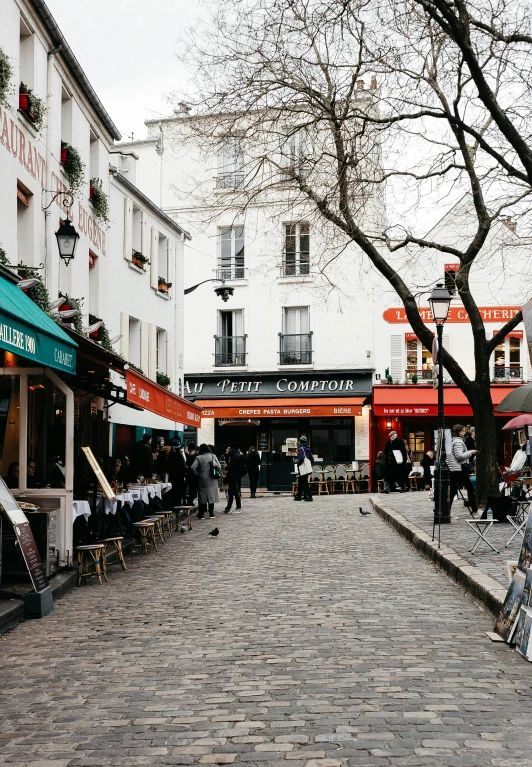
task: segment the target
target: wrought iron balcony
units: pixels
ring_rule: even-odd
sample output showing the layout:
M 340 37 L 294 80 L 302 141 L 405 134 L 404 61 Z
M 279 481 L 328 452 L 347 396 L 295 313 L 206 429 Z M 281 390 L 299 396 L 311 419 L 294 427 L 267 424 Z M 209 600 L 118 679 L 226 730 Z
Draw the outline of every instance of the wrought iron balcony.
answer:
M 216 178 L 216 189 L 234 189 L 242 187 L 244 183 L 245 174 L 242 172 L 234 172 L 230 173 L 221 173 Z
M 501 379 L 516 379 L 521 380 L 523 377 L 523 368 L 519 366 L 510 366 L 508 367 L 496 365 L 494 367 L 494 377 L 496 380 Z
M 232 366 L 244 366 L 246 363 L 246 343 L 247 335 L 241 336 L 215 336 L 215 366 L 225 367 Z
M 413 369 L 407 369 L 405 372 L 405 378 L 407 381 L 411 380 L 412 376 L 415 375 L 417 376 L 418 380 L 432 380 L 433 376 L 432 369 L 423 369 L 419 370 Z
M 221 280 L 225 280 L 229 281 L 234 280 L 241 280 L 245 279 L 245 268 L 242 266 L 226 266 L 228 267 L 223 267 L 216 270 L 216 278 Z
M 308 262 L 294 261 L 290 261 L 284 260 L 281 269 L 281 277 L 305 276 L 309 275 L 310 271 L 310 266 Z
M 312 363 L 312 332 L 304 334 L 279 334 L 280 346 L 280 365 L 303 365 Z

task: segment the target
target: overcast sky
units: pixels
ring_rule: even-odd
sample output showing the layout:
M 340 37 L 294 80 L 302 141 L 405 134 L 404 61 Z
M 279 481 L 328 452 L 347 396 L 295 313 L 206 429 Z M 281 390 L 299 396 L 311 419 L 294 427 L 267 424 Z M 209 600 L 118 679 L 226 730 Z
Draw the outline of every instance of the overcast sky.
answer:
M 172 90 L 185 88 L 191 74 L 177 61 L 176 54 L 178 37 L 185 26 L 192 24 L 197 13 L 198 0 L 47 0 L 47 4 L 74 53 L 107 111 L 126 141 L 133 132 L 136 139 L 146 137 L 145 119 L 170 113 L 164 96 Z

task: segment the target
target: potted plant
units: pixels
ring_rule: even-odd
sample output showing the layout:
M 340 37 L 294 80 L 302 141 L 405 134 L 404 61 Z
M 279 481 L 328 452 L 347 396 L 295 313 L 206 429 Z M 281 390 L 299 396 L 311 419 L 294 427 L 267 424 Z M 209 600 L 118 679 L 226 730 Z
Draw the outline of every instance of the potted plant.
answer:
M 169 387 L 171 382 L 171 380 L 167 375 L 163 373 L 157 372 L 156 379 L 158 384 L 164 387 Z
M 90 183 L 90 200 L 93 207 L 95 217 L 97 221 L 103 224 L 109 224 L 109 199 L 107 194 L 103 190 L 103 183 L 101 179 L 97 178 L 91 178 Z
M 139 367 L 130 362 L 128 363 L 129 367 L 130 367 L 139 373 L 143 375 L 144 375 L 144 371 Z
M 79 299 L 75 299 L 66 294 L 59 292 L 59 296 L 66 299 L 64 304 L 59 307 L 59 313 L 73 309 L 77 309 L 78 311 L 77 315 L 71 319 L 66 319 L 65 321 L 74 325 L 74 330 L 81 335 L 83 335 L 83 323 L 82 310 L 83 298 Z
M 37 131 L 41 130 L 43 125 L 46 109 L 44 100 L 35 95 L 32 90 L 25 83 L 21 82 L 19 88 L 19 110 L 23 112 L 32 123 Z
M 145 256 L 139 251 L 132 249 L 132 263 L 139 268 L 145 271 L 145 266 L 149 263 L 149 259 Z
M 27 268 L 17 268 L 18 274 L 21 279 L 37 279 L 40 281 L 36 285 L 24 291 L 28 296 L 39 308 L 45 312 L 50 312 L 50 300 L 48 291 L 45 285 L 42 281 L 42 276 L 34 270 Z
M 89 334 L 89 338 L 95 341 L 105 349 L 111 352 L 115 353 L 111 343 L 109 333 L 102 319 L 94 315 L 89 313 L 89 325 L 92 325 L 98 322 L 102 322 L 99 328 Z
M 75 193 L 81 188 L 84 178 L 85 165 L 82 160 L 78 150 L 66 142 L 61 141 L 61 163 L 69 184 L 69 191 Z
M 172 283 L 167 282 L 164 277 L 159 276 L 158 279 L 158 291 L 167 294 L 172 285 Z
M 414 373 L 411 377 L 411 383 L 413 384 L 417 384 L 418 382 L 418 377 L 416 373 Z
M 0 104 L 9 108 L 8 96 L 13 90 L 10 86 L 12 75 L 13 77 L 13 68 L 10 59 L 0 47 Z

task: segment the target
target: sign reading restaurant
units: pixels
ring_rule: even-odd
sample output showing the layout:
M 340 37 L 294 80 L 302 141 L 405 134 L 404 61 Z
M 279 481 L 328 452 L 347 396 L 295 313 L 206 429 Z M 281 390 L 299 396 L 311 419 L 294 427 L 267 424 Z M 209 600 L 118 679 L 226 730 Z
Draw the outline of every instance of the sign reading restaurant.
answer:
M 222 375 L 202 374 L 185 376 L 185 396 L 189 398 L 208 399 L 215 398 L 232 399 L 271 397 L 283 398 L 290 397 L 321 397 L 334 396 L 335 399 L 339 397 L 368 396 L 371 392 L 372 371 L 368 369 L 361 370 L 329 371 L 307 371 L 299 373 L 271 372 L 244 374 L 226 374 Z

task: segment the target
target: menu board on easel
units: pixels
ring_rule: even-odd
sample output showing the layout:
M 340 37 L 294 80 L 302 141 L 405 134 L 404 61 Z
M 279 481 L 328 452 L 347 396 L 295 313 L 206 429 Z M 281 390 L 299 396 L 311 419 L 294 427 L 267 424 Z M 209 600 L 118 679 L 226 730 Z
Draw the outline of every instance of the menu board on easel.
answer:
M 269 432 L 259 432 L 257 436 L 257 449 L 262 452 L 263 451 L 269 452 L 270 448 L 270 436 Z
M 109 483 L 95 457 L 90 447 L 81 447 L 82 450 L 95 474 L 99 484 L 106 499 L 111 500 L 115 498 L 115 495 Z
M 19 507 L 12 495 L 9 489 L 0 476 L 0 505 L 13 526 L 16 536 L 34 588 L 36 592 L 40 592 L 47 588 L 48 584 L 43 565 L 28 521 L 24 513 Z

